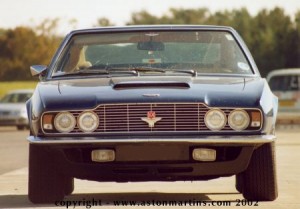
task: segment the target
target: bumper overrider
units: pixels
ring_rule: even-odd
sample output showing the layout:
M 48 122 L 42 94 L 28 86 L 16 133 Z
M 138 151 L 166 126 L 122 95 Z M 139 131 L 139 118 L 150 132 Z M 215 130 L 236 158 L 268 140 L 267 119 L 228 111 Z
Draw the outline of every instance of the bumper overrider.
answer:
M 68 137 L 48 138 L 29 136 L 30 146 L 38 146 L 51 156 L 53 156 L 53 164 L 57 167 L 58 171 L 62 172 L 66 175 L 77 178 L 104 181 L 115 181 L 119 182 L 130 181 L 159 181 L 196 180 L 209 179 L 241 173 L 247 168 L 254 150 L 263 144 L 275 141 L 275 135 L 254 135 L 250 136 L 208 136 L 200 138 L 177 138 L 163 139 L 155 138 L 156 139 L 112 138 L 107 139 L 92 137 L 82 137 L 76 138 Z M 103 156 L 108 151 L 113 152 L 113 159 L 105 161 L 98 161 L 93 158 L 92 153 L 99 151 Z M 195 154 L 199 150 L 204 152 Z M 211 160 L 211 154 L 215 155 Z M 204 155 L 208 154 L 208 158 Z

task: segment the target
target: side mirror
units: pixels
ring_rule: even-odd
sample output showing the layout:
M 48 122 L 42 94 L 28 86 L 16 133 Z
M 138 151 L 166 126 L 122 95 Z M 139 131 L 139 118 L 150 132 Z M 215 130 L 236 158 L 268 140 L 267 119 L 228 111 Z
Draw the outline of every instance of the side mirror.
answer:
M 34 65 L 30 67 L 30 71 L 32 76 L 43 76 L 45 73 L 47 69 L 47 66 L 43 65 Z

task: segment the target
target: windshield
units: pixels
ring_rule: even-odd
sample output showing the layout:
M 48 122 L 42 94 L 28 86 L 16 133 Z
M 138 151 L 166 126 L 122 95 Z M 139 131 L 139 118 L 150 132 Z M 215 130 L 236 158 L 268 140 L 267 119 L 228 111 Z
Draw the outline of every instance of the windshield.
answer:
M 203 73 L 208 74 L 253 74 L 251 67 L 233 36 L 229 32 L 211 31 L 196 31 L 148 32 L 127 32 L 96 34 L 82 34 L 74 36 L 63 51 L 53 72 L 52 76 L 59 76 L 67 74 L 78 74 L 82 75 L 83 71 L 87 72 L 104 71 L 110 74 L 127 70 L 126 76 L 135 76 L 135 73 L 128 73 L 128 70 L 137 70 L 141 76 L 150 74 L 175 73 L 180 74 L 185 72 L 182 70 L 192 70 L 199 74 Z M 152 67 L 155 71 L 150 72 Z

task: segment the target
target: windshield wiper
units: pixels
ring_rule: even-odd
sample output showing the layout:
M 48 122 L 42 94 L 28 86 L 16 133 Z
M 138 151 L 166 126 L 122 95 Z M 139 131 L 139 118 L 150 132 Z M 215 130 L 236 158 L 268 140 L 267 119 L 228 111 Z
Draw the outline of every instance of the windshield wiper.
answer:
M 114 72 L 112 73 L 119 72 L 133 72 L 137 74 L 138 77 L 139 75 L 139 73 L 142 72 L 156 72 L 165 73 L 166 71 L 165 69 L 150 67 L 140 66 L 142 67 L 108 67 L 107 66 L 106 71 L 110 73 Z
M 85 75 L 90 75 L 101 74 L 108 75 L 109 73 L 105 71 L 96 71 L 92 70 L 94 71 L 86 70 L 75 70 L 77 71 L 73 71 L 69 73 L 61 72 L 57 73 L 53 76 L 51 77 L 66 77 L 71 76 L 84 74 Z
M 187 73 L 193 75 L 194 77 L 197 76 L 197 71 L 196 71 L 192 69 L 187 69 L 189 70 L 183 69 L 170 69 L 166 68 L 166 69 L 151 67 L 133 67 L 135 68 L 130 68 L 130 69 L 140 72 L 162 72 L 160 73 L 172 72 Z
M 173 70 L 169 70 L 174 72 L 185 73 L 190 74 L 194 77 L 198 76 L 197 75 L 197 71 L 192 69 L 171 69 Z
M 98 69 L 94 70 L 88 69 L 81 69 L 79 70 L 73 71 L 70 73 L 64 73 L 62 72 L 51 77 L 54 77 L 52 78 L 59 77 L 66 77 L 80 75 L 106 75 L 110 76 L 112 74 L 125 74 L 138 75 L 138 72 L 137 72 L 133 70 L 129 70 L 125 71 L 126 70 L 121 70 L 111 71 L 107 69 Z
M 130 70 L 138 72 L 136 73 L 145 72 L 158 72 L 163 73 L 170 72 L 185 73 L 190 74 L 194 77 L 198 76 L 197 75 L 197 71 L 192 69 L 171 69 L 165 68 L 167 69 L 161 68 L 150 67 L 144 66 L 140 66 L 142 67 L 110 67 L 106 68 L 107 71 L 112 72 L 116 70 Z
M 140 73 L 152 72 L 167 73 L 165 72 L 183 73 L 190 74 L 195 77 L 196 75 L 197 77 L 197 71 L 196 71 L 192 69 L 168 69 L 158 68 L 152 67 L 142 66 L 140 67 L 109 67 L 98 69 L 81 69 L 67 73 L 62 72 L 54 75 L 53 78 L 60 77 L 66 77 L 80 75 L 84 74 L 85 75 L 107 75 L 109 78 L 111 75 L 118 74 L 128 74 L 132 75 L 139 76 Z
M 140 72 L 158 72 L 165 73 L 166 71 L 166 69 L 152 67 L 143 66 L 139 67 L 134 67 L 129 69 L 134 70 Z

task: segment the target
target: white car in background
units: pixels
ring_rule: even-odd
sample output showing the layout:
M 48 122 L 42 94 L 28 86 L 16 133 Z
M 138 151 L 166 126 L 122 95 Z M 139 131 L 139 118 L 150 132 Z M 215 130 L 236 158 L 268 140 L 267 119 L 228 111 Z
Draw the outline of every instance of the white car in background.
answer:
M 8 92 L 0 101 L 0 126 L 16 126 L 18 130 L 22 130 L 26 128 L 28 128 L 28 120 L 26 108 L 26 102 L 32 95 L 34 91 L 35 90 L 29 89 L 19 89 L 21 90 L 16 90 Z
M 274 94 L 278 97 L 279 101 L 279 109 L 277 119 L 278 123 L 300 123 L 300 68 L 292 68 L 288 69 L 280 69 L 271 71 L 268 75 L 267 78 L 269 85 Z

